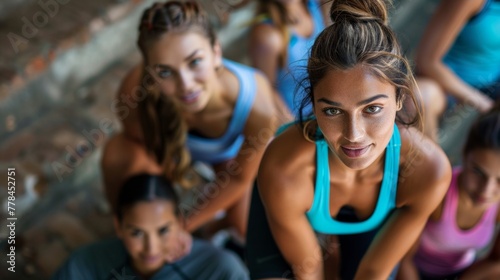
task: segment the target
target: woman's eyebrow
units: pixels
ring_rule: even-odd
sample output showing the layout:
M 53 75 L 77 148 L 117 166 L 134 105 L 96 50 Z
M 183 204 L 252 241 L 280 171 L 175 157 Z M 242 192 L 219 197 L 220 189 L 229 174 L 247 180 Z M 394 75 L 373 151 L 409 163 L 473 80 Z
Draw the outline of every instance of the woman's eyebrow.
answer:
M 388 99 L 389 97 L 387 95 L 383 94 L 379 94 L 377 95 L 364 100 L 357 103 L 358 106 L 367 104 L 372 102 L 380 98 L 383 98 Z
M 167 229 L 171 226 L 172 222 L 167 222 L 167 223 L 159 227 L 158 228 L 158 229 L 162 229 L 166 228 Z
M 195 56 L 196 56 L 198 52 L 202 50 L 203 49 L 197 49 L 195 50 L 184 59 L 185 61 L 189 61 L 190 60 Z M 155 64 L 154 67 L 157 68 L 165 68 L 170 69 L 171 67 L 167 65 L 163 64 Z
M 374 101 L 380 98 L 389 98 L 387 95 L 383 94 L 379 94 L 361 101 L 356 104 L 359 106 L 364 105 Z M 342 107 L 342 104 L 338 102 L 332 101 L 325 98 L 320 98 L 319 100 L 318 98 L 318 102 L 322 102 L 332 106 L 341 107 Z

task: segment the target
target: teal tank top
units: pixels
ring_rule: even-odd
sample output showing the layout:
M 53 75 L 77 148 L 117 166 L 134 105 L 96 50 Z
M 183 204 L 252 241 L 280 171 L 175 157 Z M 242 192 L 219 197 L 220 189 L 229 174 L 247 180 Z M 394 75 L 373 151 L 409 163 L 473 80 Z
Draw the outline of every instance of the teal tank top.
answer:
M 238 154 L 244 142 L 245 138 L 243 131 L 251 110 L 253 106 L 257 90 L 257 82 L 255 76 L 256 70 L 250 67 L 225 59 L 222 64 L 237 77 L 239 84 L 239 91 L 238 96 L 232 117 L 227 130 L 224 135 L 218 138 L 207 138 L 195 135 L 191 133 L 188 134 L 187 145 L 190 151 L 193 160 L 200 161 L 211 164 L 215 164 L 235 158 Z
M 472 86 L 479 89 L 491 86 L 500 80 L 500 1 L 496 0 L 487 0 L 481 12 L 471 19 L 463 28 L 445 57 L 443 62 L 454 71 L 456 75 Z
M 316 180 L 314 198 L 312 206 L 306 215 L 311 225 L 316 232 L 327 234 L 335 234 L 342 235 L 363 233 L 374 229 L 381 225 L 395 207 L 400 157 L 401 139 L 397 125 L 395 124 L 392 136 L 386 148 L 383 180 L 375 209 L 371 216 L 366 220 L 358 222 L 340 222 L 331 217 L 330 212 L 330 175 L 328 158 L 329 150 L 328 145 L 324 139 L 316 140 Z

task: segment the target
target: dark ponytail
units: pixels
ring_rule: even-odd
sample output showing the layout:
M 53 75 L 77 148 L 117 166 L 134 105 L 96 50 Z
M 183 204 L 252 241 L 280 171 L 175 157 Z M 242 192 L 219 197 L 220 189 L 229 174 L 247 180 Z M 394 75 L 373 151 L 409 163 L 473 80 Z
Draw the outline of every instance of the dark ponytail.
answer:
M 497 105 L 488 112 L 480 116 L 474 123 L 469 131 L 463 153 L 465 157 L 469 152 L 474 150 L 481 149 L 489 149 L 497 151 L 500 151 L 500 101 Z
M 186 188 L 192 186 L 187 175 L 191 161 L 190 154 L 186 146 L 187 134 L 187 125 L 183 117 L 180 107 L 175 100 L 162 92 L 158 87 L 147 89 L 146 99 L 139 103 L 139 116 L 140 124 L 144 138 L 144 142 L 146 149 L 150 154 L 154 155 L 155 159 L 162 168 L 168 178 Z

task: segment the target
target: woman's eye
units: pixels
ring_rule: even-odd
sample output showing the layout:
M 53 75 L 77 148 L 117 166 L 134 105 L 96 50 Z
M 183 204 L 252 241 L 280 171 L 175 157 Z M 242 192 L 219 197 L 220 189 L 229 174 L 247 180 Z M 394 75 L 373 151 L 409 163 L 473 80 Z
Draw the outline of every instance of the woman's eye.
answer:
M 133 230 L 131 234 L 132 236 L 133 237 L 138 237 L 142 236 L 143 232 L 139 230 L 134 230 L 134 232 Z
M 365 110 L 367 113 L 374 114 L 380 112 L 382 109 L 382 107 L 378 106 L 370 106 L 365 109 Z
M 323 113 L 328 116 L 334 116 L 339 114 L 342 112 L 338 109 L 334 108 L 325 108 L 324 110 L 323 108 Z
M 487 177 L 481 170 L 477 168 L 473 168 L 473 171 L 474 173 L 482 178 L 486 178 Z
M 166 227 L 164 228 L 159 229 L 159 233 L 160 235 L 164 235 L 168 233 L 169 231 L 170 230 Z
M 171 76 L 172 74 L 173 73 L 169 70 L 162 70 L 158 72 L 158 76 L 161 78 L 167 78 Z
M 198 66 L 200 64 L 202 59 L 200 58 L 196 58 L 194 59 L 190 62 L 190 66 L 193 67 Z

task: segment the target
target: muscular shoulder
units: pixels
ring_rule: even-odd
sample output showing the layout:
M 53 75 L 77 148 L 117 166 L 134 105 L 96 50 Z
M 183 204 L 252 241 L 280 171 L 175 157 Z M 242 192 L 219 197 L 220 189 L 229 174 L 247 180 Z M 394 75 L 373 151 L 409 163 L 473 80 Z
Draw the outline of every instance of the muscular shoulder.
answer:
M 101 162 L 103 170 L 106 172 L 106 170 L 121 169 L 131 165 L 132 160 L 137 157 L 140 153 L 135 143 L 127 139 L 126 138 L 123 133 L 118 133 L 120 134 L 115 135 L 108 140 L 104 148 Z
M 250 39 L 253 49 L 259 53 L 270 53 L 279 54 L 284 48 L 285 42 L 283 41 L 283 37 L 279 30 L 274 26 L 270 24 L 258 24 L 253 26 L 250 33 Z
M 114 205 L 116 199 L 120 188 L 127 178 L 140 173 L 157 174 L 161 174 L 161 169 L 160 167 L 141 145 L 128 139 L 123 133 L 114 136 L 106 143 L 101 161 L 102 172 L 106 194 L 109 202 Z
M 130 140 L 122 133 L 120 133 L 109 139 L 104 148 L 101 164 L 105 180 L 122 181 L 118 179 L 142 172 L 155 172 L 159 171 L 159 168 L 151 156 L 149 156 L 144 148 L 139 144 Z
M 132 95 L 134 91 L 134 88 L 139 85 L 142 76 L 144 65 L 140 63 L 130 70 L 124 78 L 120 86 L 118 93 L 118 97 L 127 97 Z
M 426 204 L 433 209 L 438 205 L 446 193 L 451 179 L 451 166 L 446 155 L 438 145 L 413 128 L 404 128 L 400 128 L 402 142 L 398 194 L 398 206 L 403 206 L 419 204 Z
M 315 171 L 315 144 L 305 140 L 299 127 L 293 126 L 286 130 L 272 141 L 267 148 L 261 163 L 258 176 L 259 189 L 264 200 L 267 198 L 276 201 L 273 197 L 281 197 L 280 201 L 291 205 L 295 205 L 305 210 L 309 208 L 313 198 L 314 188 L 313 184 Z

